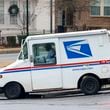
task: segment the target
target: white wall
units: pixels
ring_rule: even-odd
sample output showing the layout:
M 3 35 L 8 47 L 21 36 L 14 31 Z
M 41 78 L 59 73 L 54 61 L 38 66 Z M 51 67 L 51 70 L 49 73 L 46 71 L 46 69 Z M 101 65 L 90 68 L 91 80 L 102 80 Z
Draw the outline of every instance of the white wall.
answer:
M 38 3 L 36 8 L 36 12 L 35 12 L 37 16 L 36 21 L 36 27 L 38 32 L 43 33 L 43 29 L 44 31 L 45 29 L 46 33 L 50 33 L 50 0 L 38 0 Z M 54 32 L 55 21 L 54 17 L 55 19 L 54 14 L 54 0 L 53 1 L 53 21 L 52 19 L 53 23 L 53 30 Z
M 10 16 L 8 10 L 10 6 L 10 0 L 4 0 L 4 24 L 0 24 L 0 29 L 2 32 L 1 33 L 2 37 L 11 36 L 16 36 L 20 34 L 22 34 L 23 25 L 22 21 L 23 23 L 23 1 L 27 1 L 25 0 L 18 0 L 18 4 L 17 4 L 19 8 L 19 13 L 17 17 L 17 22 L 19 23 L 15 24 L 10 24 Z M 33 14 L 35 13 L 35 7 L 33 7 L 34 1 L 35 0 L 29 0 L 30 4 L 29 3 L 30 7 L 30 13 Z M 36 29 L 35 20 L 33 21 L 31 21 L 31 25 L 29 25 L 30 31 L 31 34 L 34 30 L 35 33 Z
M 47 34 L 48 33 L 50 32 L 50 0 L 29 0 L 31 4 L 31 8 L 30 9 L 32 13 L 34 13 L 35 16 L 34 20 L 29 27 L 30 27 L 30 33 L 43 33 L 43 30 L 45 30 Z M 10 0 L 4 0 L 5 4 L 4 2 L 4 15 L 5 13 L 4 22 L 5 20 L 4 24 L 0 24 L 0 30 L 2 31 L 1 33 L 2 37 L 11 36 L 18 36 L 16 35 L 21 34 L 21 29 L 22 27 L 20 19 L 21 16 L 22 19 L 23 7 L 23 1 L 27 1 L 25 0 L 18 0 L 18 6 L 20 9 L 20 13 L 21 13 L 20 17 L 18 15 L 18 24 L 13 25 L 11 24 L 10 23 L 10 16 L 8 12 L 8 8 L 10 7 Z M 54 0 L 53 1 L 53 31 L 54 29 L 55 24 L 54 7 Z

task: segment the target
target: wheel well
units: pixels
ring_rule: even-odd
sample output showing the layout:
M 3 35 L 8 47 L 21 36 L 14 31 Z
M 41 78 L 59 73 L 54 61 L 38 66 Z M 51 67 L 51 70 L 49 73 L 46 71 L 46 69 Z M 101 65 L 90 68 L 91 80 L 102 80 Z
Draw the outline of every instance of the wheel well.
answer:
M 23 92 L 25 92 L 25 90 L 23 86 L 18 82 L 14 81 L 10 82 L 9 82 L 6 84 L 5 85 L 3 88 L 7 87 L 6 86 L 6 85 L 14 83 L 16 83 L 20 85 Z
M 85 75 L 81 76 L 78 82 L 78 90 L 80 88 L 80 84 L 83 78 L 87 76 L 91 76 L 97 78 L 100 84 L 100 88 L 101 86 L 101 81 L 99 77 L 93 73 L 86 73 L 88 74 L 83 74 Z

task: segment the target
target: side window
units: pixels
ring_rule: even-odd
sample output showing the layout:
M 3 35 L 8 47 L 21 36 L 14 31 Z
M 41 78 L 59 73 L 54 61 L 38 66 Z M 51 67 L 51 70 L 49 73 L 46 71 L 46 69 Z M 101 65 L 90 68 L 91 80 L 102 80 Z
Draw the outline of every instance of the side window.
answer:
M 23 46 L 23 51 L 20 52 L 18 59 L 20 60 L 24 59 L 28 59 L 28 51 L 27 44 L 26 42 Z M 24 57 L 24 58 L 23 59 L 23 57 Z
M 34 44 L 32 48 L 33 48 L 34 63 L 35 66 L 38 65 L 55 64 L 56 64 L 56 57 L 55 44 L 53 43 L 45 43 L 41 44 Z
M 24 59 L 28 59 L 28 52 L 27 43 L 25 43 L 23 47 L 23 51 Z

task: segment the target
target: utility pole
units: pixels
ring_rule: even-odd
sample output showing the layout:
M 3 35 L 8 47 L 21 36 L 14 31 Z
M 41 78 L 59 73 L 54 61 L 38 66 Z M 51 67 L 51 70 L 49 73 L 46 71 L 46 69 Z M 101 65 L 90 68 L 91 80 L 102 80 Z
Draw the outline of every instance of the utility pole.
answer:
M 50 0 L 50 33 L 53 33 L 53 0 Z
M 27 14 L 26 19 L 26 36 L 29 36 L 29 12 L 28 14 L 29 8 L 29 4 L 28 0 L 26 0 L 26 16 Z

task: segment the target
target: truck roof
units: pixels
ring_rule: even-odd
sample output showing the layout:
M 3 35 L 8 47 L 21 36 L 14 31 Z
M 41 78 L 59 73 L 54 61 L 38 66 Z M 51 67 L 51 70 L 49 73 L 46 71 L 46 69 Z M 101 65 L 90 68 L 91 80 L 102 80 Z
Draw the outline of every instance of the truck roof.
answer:
M 91 35 L 104 34 L 108 33 L 109 32 L 105 29 L 99 29 L 101 30 L 96 30 L 82 31 L 72 32 L 60 33 L 50 34 L 36 35 L 29 36 L 25 39 L 28 40 L 42 39 L 45 38 L 45 39 L 54 38 L 69 37 L 75 37 L 86 36 Z

